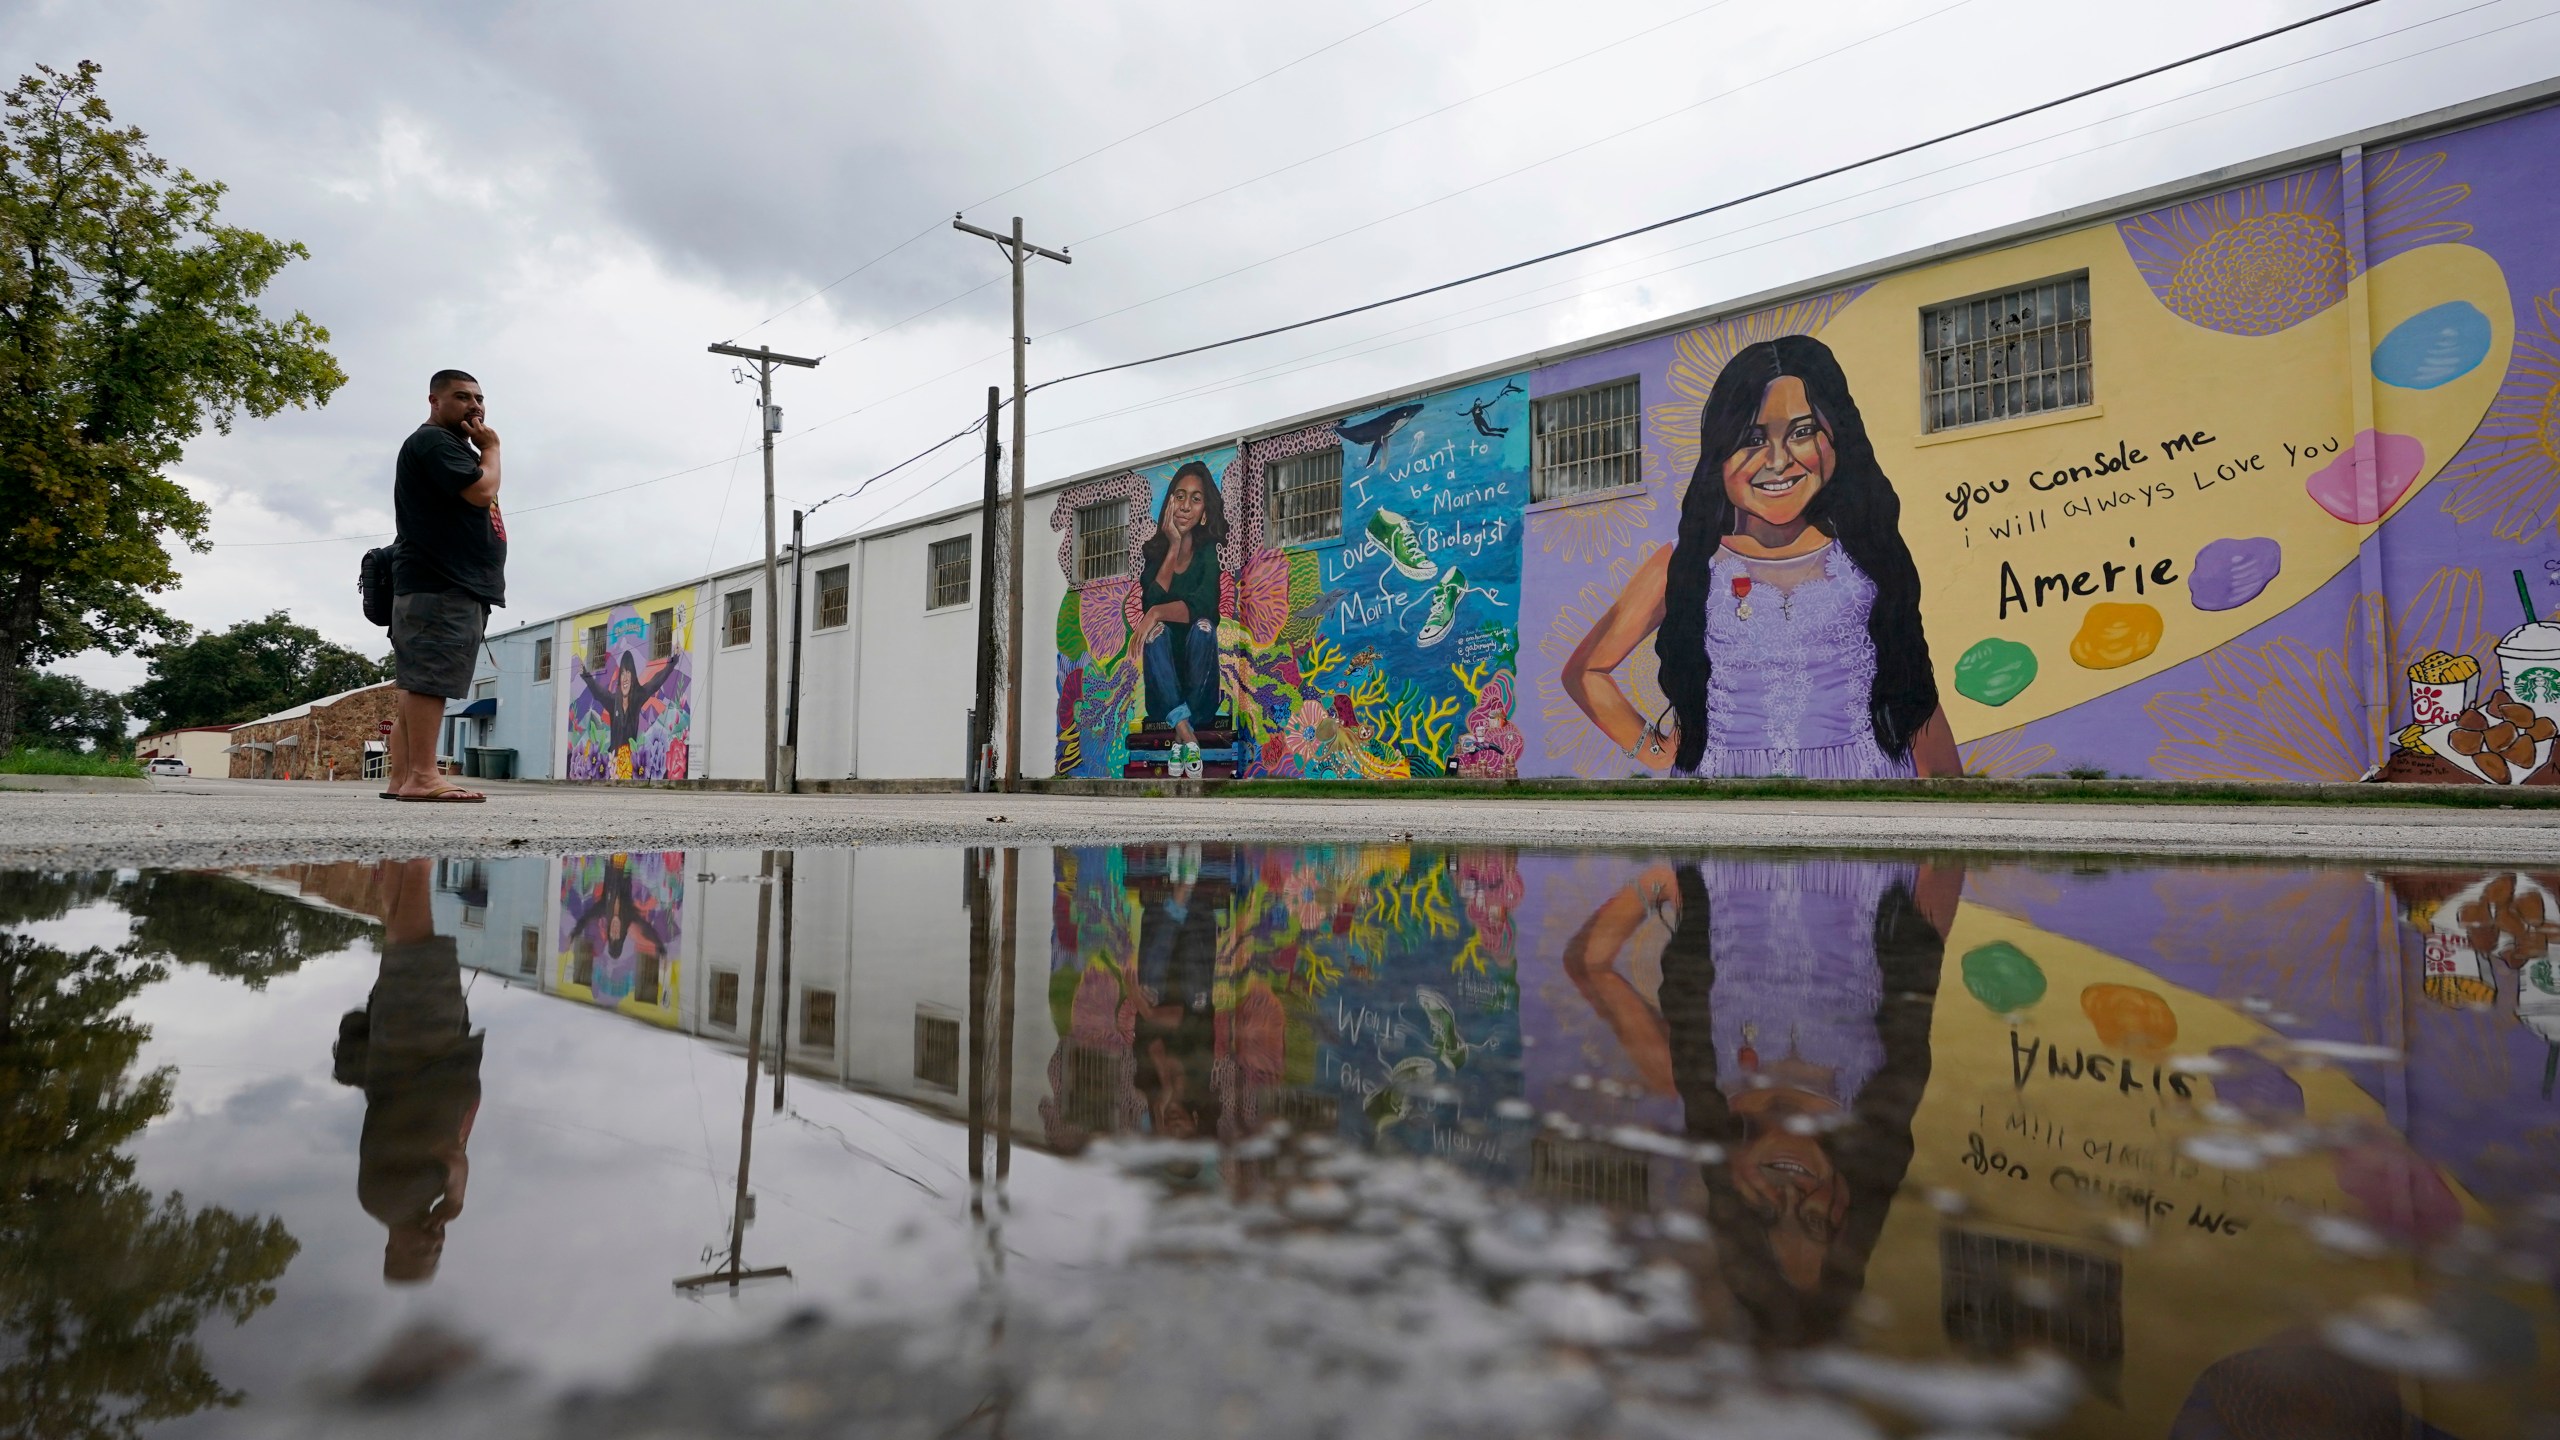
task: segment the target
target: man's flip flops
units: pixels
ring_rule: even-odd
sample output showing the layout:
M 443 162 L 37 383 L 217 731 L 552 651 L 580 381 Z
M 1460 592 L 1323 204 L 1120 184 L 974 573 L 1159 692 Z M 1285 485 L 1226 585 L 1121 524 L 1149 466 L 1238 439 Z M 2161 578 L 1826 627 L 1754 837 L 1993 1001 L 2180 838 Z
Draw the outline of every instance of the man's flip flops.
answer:
M 483 794 L 458 787 L 441 789 L 418 795 L 395 795 L 398 800 L 411 803 L 482 803 L 487 798 Z

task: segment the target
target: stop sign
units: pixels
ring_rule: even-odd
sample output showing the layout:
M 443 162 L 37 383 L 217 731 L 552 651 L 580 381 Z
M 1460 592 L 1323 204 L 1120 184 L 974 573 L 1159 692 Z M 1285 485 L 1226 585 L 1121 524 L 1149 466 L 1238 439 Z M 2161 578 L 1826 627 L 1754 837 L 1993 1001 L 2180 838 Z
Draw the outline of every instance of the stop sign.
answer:
M 385 719 L 378 724 L 378 733 L 386 737 L 392 734 L 396 727 L 395 720 Z

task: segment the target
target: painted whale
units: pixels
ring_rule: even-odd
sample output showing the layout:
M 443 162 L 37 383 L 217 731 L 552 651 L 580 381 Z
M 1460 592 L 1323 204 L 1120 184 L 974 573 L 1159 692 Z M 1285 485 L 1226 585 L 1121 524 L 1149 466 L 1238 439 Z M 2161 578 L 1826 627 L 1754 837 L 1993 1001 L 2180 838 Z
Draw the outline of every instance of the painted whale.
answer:
M 1351 443 L 1369 445 L 1369 451 L 1364 464 L 1374 465 L 1387 442 L 1418 415 L 1424 407 L 1418 403 L 1410 403 L 1391 408 L 1365 420 L 1337 424 L 1335 428 L 1342 438 Z

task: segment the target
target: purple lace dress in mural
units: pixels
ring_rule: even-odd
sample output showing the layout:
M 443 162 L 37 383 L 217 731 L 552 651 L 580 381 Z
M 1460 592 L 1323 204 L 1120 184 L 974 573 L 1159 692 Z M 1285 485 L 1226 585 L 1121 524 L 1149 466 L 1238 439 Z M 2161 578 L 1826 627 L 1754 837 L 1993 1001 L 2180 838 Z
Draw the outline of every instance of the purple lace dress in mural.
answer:
M 1824 1094 L 1846 1109 L 1884 1062 L 1875 1020 L 1884 989 L 1876 948 L 1877 913 L 1883 897 L 1896 885 L 1916 889 L 1916 866 L 1864 861 L 1749 861 L 1710 859 L 1699 867 L 1711 903 L 1710 928 L 1715 965 L 1711 997 L 1719 1083 L 1730 1094 L 1766 1080 Z
M 1886 757 L 1875 739 L 1868 705 L 1878 664 L 1867 621 L 1877 589 L 1836 542 L 1810 554 L 1783 560 L 1749 559 L 1720 547 L 1711 562 L 1705 636 L 1712 663 L 1707 696 L 1707 741 L 1695 775 L 1715 777 L 1788 776 L 1829 779 L 1868 779 L 1914 775 L 1912 760 Z

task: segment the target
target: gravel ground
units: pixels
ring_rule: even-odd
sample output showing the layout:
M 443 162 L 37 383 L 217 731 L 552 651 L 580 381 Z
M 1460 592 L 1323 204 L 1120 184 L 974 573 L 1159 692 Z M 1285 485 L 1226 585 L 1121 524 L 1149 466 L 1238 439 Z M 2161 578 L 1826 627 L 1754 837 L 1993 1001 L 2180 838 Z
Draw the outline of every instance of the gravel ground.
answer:
M 2560 862 L 2560 823 L 2537 811 L 2371 807 L 1564 798 L 1555 796 L 1432 799 L 1180 798 L 935 794 L 792 796 L 527 784 L 491 784 L 486 805 L 393 804 L 362 785 L 192 779 L 153 781 L 150 793 L 0 792 L 0 866 L 213 865 L 425 854 L 568 852 L 626 846 L 1077 843 L 1179 839 L 1394 840 L 1570 846 L 1651 845 L 1895 846 L 2037 853 L 2155 853 L 2523 863 Z

